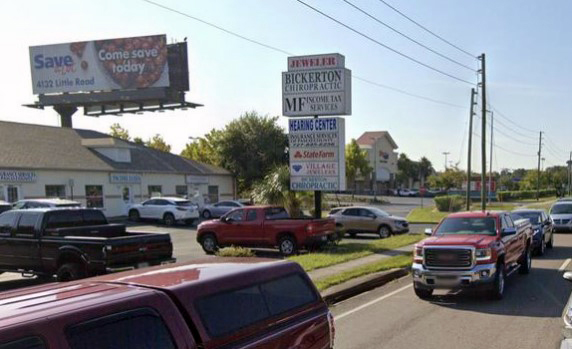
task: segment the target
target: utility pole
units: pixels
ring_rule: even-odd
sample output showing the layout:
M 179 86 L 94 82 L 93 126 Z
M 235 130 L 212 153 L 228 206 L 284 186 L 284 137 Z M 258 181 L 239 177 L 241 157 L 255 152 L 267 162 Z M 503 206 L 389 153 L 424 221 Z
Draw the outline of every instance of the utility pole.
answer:
M 447 162 L 448 164 L 447 160 L 447 156 L 451 153 L 449 152 L 445 152 L 441 153 L 445 156 L 445 170 L 447 170 Z
M 537 180 L 537 190 L 536 197 L 537 201 L 539 200 L 540 180 L 540 169 L 541 159 L 542 139 L 542 131 L 540 131 L 539 143 L 538 158 Z
M 473 87 L 471 91 L 470 117 L 469 122 L 468 151 L 467 177 L 466 207 L 466 210 L 469 211 L 471 204 L 471 175 L 472 177 L 471 169 L 472 143 L 473 125 L 474 107 L 476 104 L 475 98 L 477 93 Z
M 571 189 L 572 179 L 571 181 L 572 173 L 572 150 L 570 153 L 570 158 L 568 162 L 567 160 L 568 170 L 568 196 L 572 195 L 571 194 Z
M 488 199 L 489 205 L 491 201 L 492 187 L 492 173 L 493 153 L 493 128 L 494 118 L 494 114 L 491 110 L 491 117 L 490 138 L 490 147 L 489 166 L 489 170 L 488 191 Z
M 481 173 L 481 208 L 483 212 L 486 211 L 486 184 L 485 186 L 486 178 L 486 114 L 487 110 L 486 95 L 486 74 L 485 55 L 484 53 L 480 56 L 481 64 L 481 72 L 482 78 L 481 82 L 482 106 L 482 118 L 481 141 L 482 166 Z

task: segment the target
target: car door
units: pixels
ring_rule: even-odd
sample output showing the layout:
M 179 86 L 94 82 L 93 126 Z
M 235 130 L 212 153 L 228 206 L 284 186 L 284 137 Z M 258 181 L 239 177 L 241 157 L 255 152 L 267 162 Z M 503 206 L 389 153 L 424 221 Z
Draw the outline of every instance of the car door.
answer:
M 265 237 L 262 222 L 261 211 L 254 209 L 243 209 L 238 211 L 246 211 L 243 220 L 234 222 L 234 240 L 239 242 L 242 244 L 254 246 L 264 244 Z
M 519 252 L 519 237 L 517 233 L 512 235 L 504 236 L 502 240 L 505 246 L 505 264 L 509 266 L 517 262 L 519 255 L 518 250 Z M 512 221 L 507 219 L 507 215 L 501 215 L 500 219 L 501 225 L 501 232 L 508 228 L 514 228 L 514 225 Z
M 359 209 L 360 218 L 361 222 L 362 230 L 365 232 L 376 232 L 378 228 L 378 223 L 376 219 L 376 215 L 370 210 L 361 208 L 363 209 Z
M 9 241 L 11 237 L 12 230 L 15 226 L 17 216 L 17 212 L 6 212 L 0 216 L 0 269 L 8 269 L 12 264 L 12 252 L 9 245 Z
M 164 214 L 168 209 L 171 204 L 168 200 L 162 199 L 156 199 L 152 209 L 152 217 L 150 218 L 157 219 L 163 219 Z
M 241 209 L 232 211 L 225 216 L 223 221 L 225 224 L 222 235 L 222 239 L 221 243 L 225 244 L 246 245 L 244 241 L 248 233 L 241 230 L 244 228 L 241 225 L 245 218 L 245 210 Z
M 154 209 L 156 199 L 149 199 L 151 200 L 144 201 L 141 205 L 139 209 L 140 214 L 141 218 L 151 218 L 153 209 Z
M 12 265 L 25 270 L 36 270 L 41 265 L 40 256 L 40 243 L 37 234 L 36 227 L 42 216 L 42 212 L 23 212 L 18 219 L 18 222 L 15 229 L 12 230 L 12 234 L 8 244 L 12 254 Z
M 361 219 L 358 208 L 348 208 L 342 212 L 344 229 L 347 231 L 356 232 L 362 231 Z
M 544 238 L 547 244 L 550 240 L 551 240 L 553 232 L 553 226 L 551 218 L 544 212 L 541 213 L 542 224 L 544 231 Z

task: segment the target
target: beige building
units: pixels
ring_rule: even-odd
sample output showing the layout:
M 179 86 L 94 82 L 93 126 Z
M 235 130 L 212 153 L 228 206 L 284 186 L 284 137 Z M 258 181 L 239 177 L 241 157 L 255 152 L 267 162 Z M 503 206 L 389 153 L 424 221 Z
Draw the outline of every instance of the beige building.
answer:
M 399 148 L 390 134 L 386 131 L 373 131 L 364 133 L 356 140 L 361 149 L 366 150 L 370 165 L 373 170 L 371 177 L 366 179 L 362 178 L 358 185 L 358 191 L 370 190 L 376 188 L 376 192 L 381 192 L 386 189 L 393 187 L 397 170 L 397 164 L 398 154 L 394 151 Z
M 87 206 L 100 208 L 109 217 L 124 216 L 129 204 L 142 201 L 152 196 L 188 196 L 199 195 L 212 202 L 236 198 L 235 180 L 227 170 L 187 159 L 167 152 L 163 152 L 130 142 L 124 141 L 96 131 L 43 126 L 0 121 L 0 200 L 14 202 L 21 199 L 53 197 L 65 198 L 77 201 Z

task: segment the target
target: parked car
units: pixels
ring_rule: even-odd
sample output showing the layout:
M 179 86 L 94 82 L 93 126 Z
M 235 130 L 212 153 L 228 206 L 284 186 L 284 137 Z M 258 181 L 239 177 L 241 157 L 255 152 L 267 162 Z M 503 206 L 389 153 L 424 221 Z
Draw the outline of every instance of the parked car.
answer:
M 404 233 L 409 232 L 409 225 L 406 219 L 401 217 L 393 216 L 382 210 L 374 207 L 362 207 L 353 206 L 342 208 L 335 208 L 330 211 L 329 218 L 334 219 L 337 228 L 342 230 L 349 234 L 351 237 L 355 237 L 357 233 L 375 233 L 381 238 L 386 238 L 393 234 Z
M 130 349 L 153 348 L 215 348 L 289 348 L 328 349 L 334 346 L 334 320 L 321 296 L 303 269 L 295 262 L 242 258 L 210 258 L 182 264 L 158 267 L 87 279 L 67 284 L 55 283 L 1 293 L 2 304 L 10 304 L 0 312 L 0 348 L 51 348 L 90 349 L 113 348 Z
M 286 256 L 294 254 L 301 248 L 312 248 L 325 244 L 330 240 L 335 238 L 335 223 L 333 219 L 291 218 L 284 208 L 272 206 L 249 206 L 231 211 L 217 220 L 206 221 L 198 225 L 197 240 L 207 254 L 212 254 L 220 247 L 233 245 L 237 246 L 278 248 L 282 254 Z
M 564 325 L 561 332 L 563 338 L 561 342 L 560 349 L 572 349 L 572 293 L 566 305 L 563 310 L 562 317 Z M 572 272 L 568 271 L 563 274 L 564 279 L 572 282 Z
M 48 198 L 44 199 L 28 199 L 20 200 L 13 204 L 13 208 L 16 209 L 45 208 L 64 207 L 81 207 L 80 203 L 76 201 L 54 198 Z
M 419 196 L 419 190 L 417 189 L 409 189 L 409 196 L 411 197 L 415 197 Z
M 521 220 L 514 222 L 508 212 L 467 212 L 451 214 L 442 220 L 434 232 L 429 229 L 425 233 L 431 236 L 415 245 L 412 269 L 414 290 L 419 298 L 430 298 L 434 289 L 443 288 L 447 289 L 466 288 L 484 288 L 492 298 L 499 299 L 503 297 L 506 277 L 518 269 L 521 274 L 528 274 L 531 268 L 532 234 L 532 226 L 528 220 Z
M 554 229 L 556 232 L 563 231 L 572 231 L 572 202 L 566 201 L 558 201 L 551 206 L 550 212 L 550 216 L 554 224 Z
M 50 278 L 55 274 L 60 282 L 83 278 L 88 276 L 174 262 L 170 234 L 126 231 L 125 226 L 121 224 L 109 224 L 101 211 L 94 209 L 56 208 L 40 209 L 12 210 L 0 214 L 0 272 L 13 272 Z
M 228 200 L 230 201 L 222 201 L 212 204 L 207 205 L 202 209 L 201 216 L 206 219 L 217 218 L 222 216 L 234 209 L 247 206 L 244 202 L 236 200 L 237 201 Z
M 545 252 L 547 247 L 552 248 L 554 244 L 554 229 L 552 221 L 548 214 L 543 210 L 520 209 L 512 212 L 510 217 L 515 221 L 521 219 L 528 219 L 532 225 L 533 233 L 533 250 L 539 255 L 543 255 Z
M 0 213 L 7 211 L 12 209 L 12 204 L 8 202 L 0 200 Z
M 402 189 L 397 189 L 397 195 L 403 197 L 412 197 L 416 195 L 416 194 L 413 190 L 404 188 Z
M 199 217 L 199 209 L 197 205 L 186 199 L 175 197 L 153 197 L 139 204 L 130 205 L 128 208 L 128 216 L 131 221 L 148 220 L 156 220 L 161 221 L 166 225 L 170 226 L 179 221 L 182 221 L 188 224 L 193 224 Z

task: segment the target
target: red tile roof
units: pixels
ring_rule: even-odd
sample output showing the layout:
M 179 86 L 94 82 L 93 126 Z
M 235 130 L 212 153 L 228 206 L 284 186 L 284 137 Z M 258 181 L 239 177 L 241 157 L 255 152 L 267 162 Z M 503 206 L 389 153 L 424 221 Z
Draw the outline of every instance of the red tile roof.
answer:
M 357 139 L 357 143 L 360 145 L 366 145 L 370 146 L 374 144 L 374 140 L 377 140 L 382 137 L 386 137 L 394 149 L 395 149 L 399 148 L 395 142 L 387 131 L 369 131 L 364 133 Z

